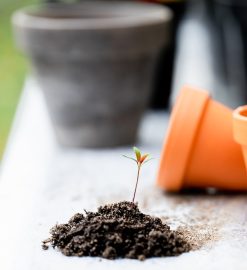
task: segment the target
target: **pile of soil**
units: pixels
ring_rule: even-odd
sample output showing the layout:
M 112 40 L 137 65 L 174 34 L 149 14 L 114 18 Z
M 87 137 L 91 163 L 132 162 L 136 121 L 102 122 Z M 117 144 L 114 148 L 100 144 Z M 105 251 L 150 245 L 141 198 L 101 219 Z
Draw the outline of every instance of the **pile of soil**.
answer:
M 57 247 L 65 256 L 96 256 L 110 259 L 123 258 L 127 258 L 143 260 L 150 257 L 154 257 L 175 256 L 191 250 L 191 246 L 181 234 L 170 229 L 168 225 L 162 223 L 161 219 L 149 216 L 141 213 L 136 204 L 124 201 L 119 203 L 112 204 L 99 207 L 97 212 L 85 212 L 85 215 L 81 214 L 76 214 L 70 219 L 68 223 L 54 226 L 50 231 L 51 237 L 43 242 L 43 249 L 48 249 L 50 243 L 53 248 Z

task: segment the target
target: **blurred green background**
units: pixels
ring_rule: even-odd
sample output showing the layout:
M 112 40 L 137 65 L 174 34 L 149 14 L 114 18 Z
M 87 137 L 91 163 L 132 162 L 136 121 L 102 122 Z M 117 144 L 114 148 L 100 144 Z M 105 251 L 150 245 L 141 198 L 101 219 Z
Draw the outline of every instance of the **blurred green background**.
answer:
M 1 159 L 5 146 L 15 112 L 18 101 L 25 77 L 26 72 L 27 68 L 26 62 L 23 56 L 19 53 L 14 44 L 11 23 L 11 14 L 17 9 L 26 5 L 27 5 L 39 2 L 36 0 L 0 0 L 0 69 L 0 159 Z

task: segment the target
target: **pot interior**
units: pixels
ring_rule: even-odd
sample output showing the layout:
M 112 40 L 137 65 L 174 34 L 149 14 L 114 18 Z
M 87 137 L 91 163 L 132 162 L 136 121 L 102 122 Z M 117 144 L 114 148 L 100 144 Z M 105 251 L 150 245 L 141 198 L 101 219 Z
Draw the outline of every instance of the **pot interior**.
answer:
M 243 109 L 240 110 L 239 113 L 241 116 L 246 117 L 247 117 L 247 106 L 244 106 Z

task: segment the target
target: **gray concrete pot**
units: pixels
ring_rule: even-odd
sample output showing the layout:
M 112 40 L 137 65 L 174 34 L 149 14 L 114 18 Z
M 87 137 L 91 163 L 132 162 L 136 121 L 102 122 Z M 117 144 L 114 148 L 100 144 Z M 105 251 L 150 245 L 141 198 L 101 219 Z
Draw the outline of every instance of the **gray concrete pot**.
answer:
M 138 125 L 143 112 L 147 105 L 151 91 L 153 72 L 157 56 L 161 49 L 169 40 L 169 27 L 172 15 L 168 9 L 159 6 L 144 3 L 91 1 L 86 1 L 76 5 L 55 4 L 23 9 L 13 14 L 13 21 L 17 43 L 20 47 L 30 58 L 34 73 L 44 93 L 50 115 L 55 128 L 58 141 L 63 145 L 85 147 L 107 147 L 135 143 Z

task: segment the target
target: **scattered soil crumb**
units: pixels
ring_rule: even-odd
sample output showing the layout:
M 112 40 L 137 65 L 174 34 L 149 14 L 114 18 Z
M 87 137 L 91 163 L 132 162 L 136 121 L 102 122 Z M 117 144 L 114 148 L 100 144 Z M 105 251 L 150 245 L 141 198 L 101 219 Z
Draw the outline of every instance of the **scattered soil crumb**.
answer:
M 58 248 L 65 256 L 95 256 L 110 259 L 123 258 L 127 258 L 143 260 L 150 257 L 176 256 L 196 248 L 188 242 L 188 237 L 180 231 L 171 230 L 169 226 L 163 223 L 160 218 L 148 216 L 140 212 L 138 205 L 130 202 L 125 201 L 100 207 L 97 212 L 89 212 L 85 211 L 85 215 L 81 214 L 76 214 L 71 218 L 67 224 L 62 224 L 54 226 L 50 231 L 51 237 L 43 242 L 42 246 L 44 250 L 48 249 L 49 244 L 54 248 Z
M 186 226 L 178 227 L 177 231 L 181 236 L 183 238 L 188 242 L 190 246 L 192 251 L 198 250 L 199 249 L 204 246 L 209 246 L 219 240 L 219 235 L 217 231 L 217 227 L 216 229 L 211 229 L 205 225 L 196 225 L 192 226 Z

